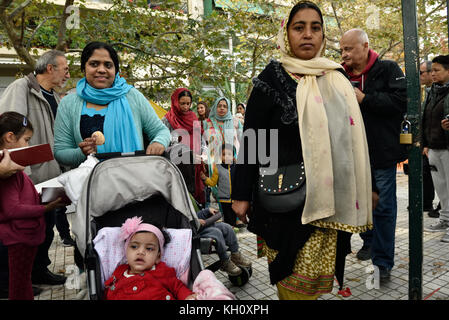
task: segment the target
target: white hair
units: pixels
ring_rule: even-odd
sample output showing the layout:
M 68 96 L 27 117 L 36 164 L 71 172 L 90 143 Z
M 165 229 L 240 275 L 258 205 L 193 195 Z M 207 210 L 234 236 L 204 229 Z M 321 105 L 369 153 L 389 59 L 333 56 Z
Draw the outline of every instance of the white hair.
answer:
M 51 64 L 52 65 L 56 66 L 57 62 L 57 57 L 62 56 L 60 57 L 65 57 L 65 56 L 64 52 L 57 50 L 51 50 L 49 51 L 44 53 L 37 61 L 35 67 L 35 73 L 37 74 L 41 74 L 45 73 L 47 69 L 47 65 Z

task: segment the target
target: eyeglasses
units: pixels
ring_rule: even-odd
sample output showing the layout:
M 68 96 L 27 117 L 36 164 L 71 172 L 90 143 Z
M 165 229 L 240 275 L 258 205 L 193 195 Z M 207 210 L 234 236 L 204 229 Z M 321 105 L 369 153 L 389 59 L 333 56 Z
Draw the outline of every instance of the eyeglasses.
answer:
M 69 72 L 69 67 L 65 67 L 64 70 L 63 68 L 64 74 L 68 74 Z M 59 70 L 59 66 L 57 65 L 53 65 L 55 70 Z

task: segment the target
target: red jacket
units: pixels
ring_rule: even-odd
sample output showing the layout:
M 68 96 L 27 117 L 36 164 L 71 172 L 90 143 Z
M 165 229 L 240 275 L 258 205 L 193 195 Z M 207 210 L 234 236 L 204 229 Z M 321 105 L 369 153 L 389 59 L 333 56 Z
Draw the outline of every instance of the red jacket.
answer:
M 148 270 L 142 273 L 128 278 L 124 276 L 124 272 L 129 269 L 129 265 L 125 264 L 118 266 L 111 277 L 105 283 L 105 300 L 182 300 L 194 293 L 184 285 L 176 276 L 175 269 L 169 267 L 163 262 L 159 262 L 153 270 Z
M 35 247 L 44 241 L 46 228 L 44 215 L 45 207 L 40 204 L 40 198 L 31 179 L 25 173 L 20 171 L 8 178 L 0 180 L 0 242 L 6 246 L 20 243 Z

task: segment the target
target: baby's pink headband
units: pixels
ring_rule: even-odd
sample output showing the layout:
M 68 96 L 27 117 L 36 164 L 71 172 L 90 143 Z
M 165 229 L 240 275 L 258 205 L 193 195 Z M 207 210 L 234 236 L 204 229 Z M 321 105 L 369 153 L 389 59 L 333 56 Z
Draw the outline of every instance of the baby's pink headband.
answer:
M 165 239 L 160 229 L 153 225 L 152 224 L 142 223 L 142 217 L 132 217 L 134 218 L 129 218 L 122 224 L 120 238 L 125 241 L 125 250 L 127 249 L 130 240 L 134 234 L 140 231 L 147 231 L 153 233 L 158 238 L 161 255 L 162 257 Z

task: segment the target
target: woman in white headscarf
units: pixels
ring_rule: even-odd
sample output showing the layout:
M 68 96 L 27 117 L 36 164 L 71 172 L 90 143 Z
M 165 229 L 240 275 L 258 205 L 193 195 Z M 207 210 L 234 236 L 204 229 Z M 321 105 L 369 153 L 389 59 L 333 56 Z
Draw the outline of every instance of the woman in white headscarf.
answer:
M 353 89 L 337 63 L 322 57 L 325 48 L 324 25 L 321 11 L 315 4 L 308 1 L 301 1 L 293 7 L 288 18 L 282 22 L 277 41 L 281 54 L 280 62 L 271 61 L 253 82 L 254 88 L 247 104 L 244 130 L 278 129 L 278 167 L 304 162 L 307 189 L 305 204 L 289 212 L 276 213 L 266 209 L 259 201 L 253 201 L 253 209 L 249 212 L 251 202 L 257 194 L 260 163 L 252 164 L 239 159 L 235 175 L 232 196 L 234 200 L 233 208 L 239 218 L 245 222 L 248 214 L 249 218 L 248 229 L 258 235 L 258 254 L 267 256 L 271 283 L 277 285 L 279 299 L 316 299 L 322 294 L 331 292 L 335 274 L 341 287 L 345 255 L 350 252 L 350 234 L 365 231 L 372 226 L 372 190 L 369 157 L 363 121 Z M 251 158 L 247 153 L 249 144 L 242 141 L 240 157 Z M 257 147 L 264 143 L 273 143 L 268 137 L 266 141 L 257 141 Z

